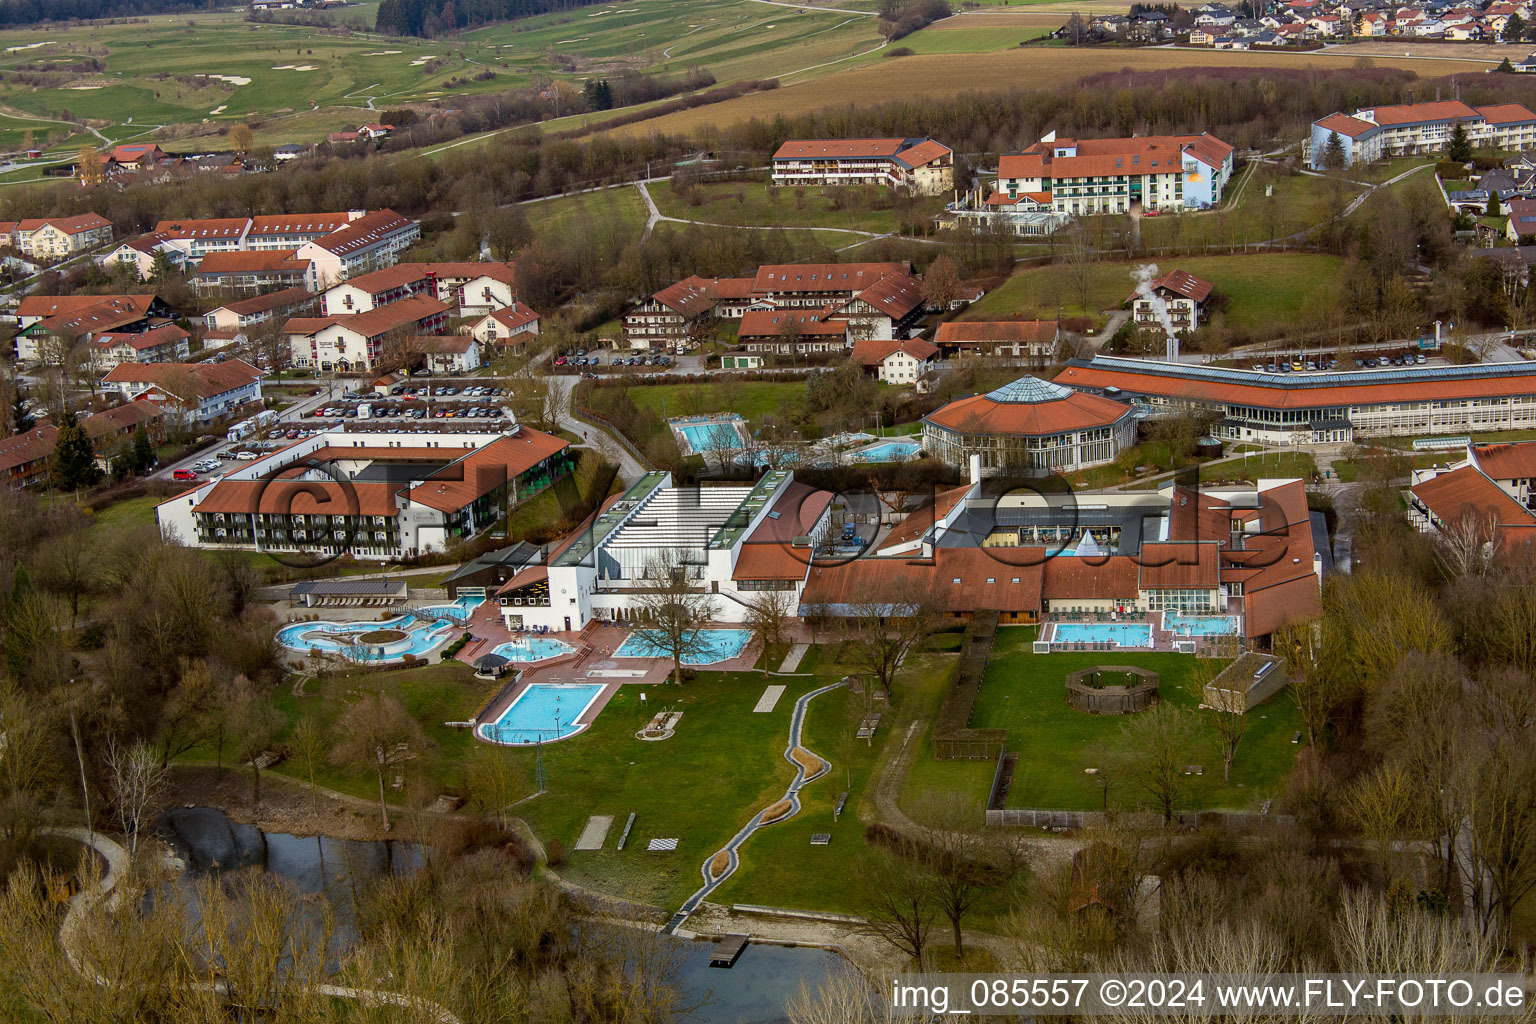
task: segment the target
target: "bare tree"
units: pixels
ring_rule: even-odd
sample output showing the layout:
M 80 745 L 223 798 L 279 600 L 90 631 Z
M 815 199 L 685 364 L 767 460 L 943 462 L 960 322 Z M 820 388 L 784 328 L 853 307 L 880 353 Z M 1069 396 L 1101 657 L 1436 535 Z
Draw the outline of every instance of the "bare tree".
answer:
M 716 599 L 702 589 L 703 585 L 684 551 L 669 548 L 652 560 L 643 571 L 647 589 L 636 595 L 634 607 L 638 623 L 633 633 L 653 649 L 660 651 L 673 662 L 672 682 L 681 684 L 683 662 L 702 660 L 699 656 L 709 652 L 709 645 L 701 630 L 716 616 Z
M 234 741 L 236 758 L 250 765 L 252 775 L 252 802 L 259 804 L 261 797 L 260 787 L 262 760 L 284 724 L 283 715 L 250 680 L 240 676 L 234 683 L 229 706 L 228 729 Z
M 795 612 L 794 590 L 768 590 L 757 593 L 749 602 L 746 623 L 763 643 L 765 654 L 782 650 L 788 642 Z
M 1247 730 L 1246 703 L 1244 693 L 1215 690 L 1216 703 L 1209 705 L 1205 715 L 1217 737 L 1222 758 L 1224 782 L 1231 783 L 1230 772 L 1240 743 Z M 1198 658 L 1191 674 L 1190 689 L 1197 702 L 1209 700 L 1208 688 L 1213 687 L 1227 662 L 1216 658 Z
M 1301 714 L 1307 732 L 1309 745 L 1315 747 L 1332 716 L 1336 703 L 1338 673 L 1320 663 L 1321 639 L 1319 627 L 1314 623 L 1291 623 L 1278 628 L 1272 635 L 1272 650 L 1286 663 L 1288 692 Z
M 785 1010 L 789 1024 L 893 1024 L 898 1019 L 889 1003 L 862 973 L 849 964 L 831 972 L 813 991 L 803 980 L 797 990 L 788 999 Z
M 1020 848 L 1006 831 L 986 828 L 984 808 L 956 790 L 938 791 L 925 791 L 914 809 L 914 818 L 931 828 L 921 837 L 921 858 L 927 869 L 926 884 L 940 913 L 951 925 L 955 960 L 963 959 L 963 920 L 984 899 L 1012 885 L 1024 867 Z
M 1118 776 L 1128 785 L 1142 792 L 1162 812 L 1164 828 L 1172 823 L 1175 811 L 1185 797 L 1188 787 L 1186 769 L 1193 744 L 1193 729 L 1188 714 L 1170 703 L 1164 701 L 1151 709 L 1132 716 L 1122 730 L 1122 743 L 1117 753 L 1115 769 Z
M 130 857 L 137 857 L 140 833 L 153 815 L 168 780 L 169 768 L 161 762 L 156 752 L 149 744 L 141 742 L 125 747 L 114 738 L 109 738 L 106 759 L 111 803 L 120 829 L 128 839 Z
M 478 743 L 464 762 L 464 780 L 469 796 L 484 814 L 494 815 L 498 824 L 504 829 L 508 826 L 507 809 L 521 795 L 527 793 L 527 782 L 517 763 L 507 756 L 504 750 Z
M 927 881 L 925 869 L 914 860 L 886 850 L 873 849 L 855 864 L 855 876 L 872 929 L 884 940 L 910 959 L 920 969 L 923 965 L 930 932 L 940 912 Z
M 962 285 L 958 269 L 955 264 L 949 257 L 941 255 L 932 262 L 923 278 L 923 293 L 930 308 L 945 311 L 959 298 Z
M 295 762 L 303 768 L 310 790 L 312 813 L 319 815 L 319 795 L 316 782 L 317 771 L 328 759 L 329 741 L 317 720 L 312 717 L 304 717 L 295 728 L 290 739 L 290 746 Z
M 846 608 L 840 622 L 844 644 L 843 657 L 871 683 L 877 684 L 888 697 L 897 673 L 907 657 L 931 636 L 941 621 L 938 594 L 931 590 L 921 590 L 903 582 L 887 583 L 880 591 Z
M 386 774 L 392 764 L 416 755 L 426 747 L 426 739 L 421 727 L 397 700 L 382 693 L 365 695 L 345 709 L 337 720 L 332 731 L 333 742 L 331 755 L 333 762 L 359 774 L 374 773 L 377 780 L 382 823 L 387 831 L 390 827 L 386 798 Z
M 1441 563 L 1452 577 L 1485 577 L 1493 566 L 1496 514 L 1489 510 L 1469 506 L 1440 524 L 1438 552 Z

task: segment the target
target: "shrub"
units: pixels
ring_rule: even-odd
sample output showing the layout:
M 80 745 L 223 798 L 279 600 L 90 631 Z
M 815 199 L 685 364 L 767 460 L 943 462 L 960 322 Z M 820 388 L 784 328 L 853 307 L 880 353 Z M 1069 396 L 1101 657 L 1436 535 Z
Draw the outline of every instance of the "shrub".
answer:
M 563 843 L 557 839 L 552 839 L 545 844 L 547 866 L 558 868 L 566 864 L 566 853 Z
M 895 48 L 887 51 L 884 55 L 885 58 L 896 58 L 915 55 L 915 51 L 912 48 L 903 46 Z

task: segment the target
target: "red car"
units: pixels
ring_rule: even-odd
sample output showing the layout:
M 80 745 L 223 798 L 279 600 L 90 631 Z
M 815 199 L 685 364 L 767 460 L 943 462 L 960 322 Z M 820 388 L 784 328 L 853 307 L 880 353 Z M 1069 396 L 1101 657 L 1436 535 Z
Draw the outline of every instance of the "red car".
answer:
M 173 479 L 180 481 L 193 481 L 198 479 L 198 475 L 195 471 L 188 469 L 178 469 L 173 471 Z

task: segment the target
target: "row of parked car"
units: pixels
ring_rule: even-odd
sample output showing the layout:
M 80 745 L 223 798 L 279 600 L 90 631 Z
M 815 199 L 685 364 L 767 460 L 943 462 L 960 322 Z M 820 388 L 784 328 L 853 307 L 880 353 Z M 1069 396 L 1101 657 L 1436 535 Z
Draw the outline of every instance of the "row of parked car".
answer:
M 668 366 L 672 363 L 670 357 L 663 355 L 654 356 L 613 356 L 607 365 L 616 366 Z M 555 356 L 554 366 L 563 366 L 580 367 L 605 365 L 602 355 L 586 355 L 584 350 L 576 350 L 581 354 Z
M 1311 372 L 1325 370 L 1337 370 L 1340 365 L 1337 358 L 1331 357 L 1304 360 L 1299 357 L 1292 360 L 1281 359 L 1277 361 L 1263 364 L 1253 364 L 1252 371 L 1272 373 Z M 1427 363 L 1427 358 L 1423 353 L 1405 353 L 1366 357 L 1356 360 L 1359 368 L 1370 368 L 1394 366 L 1400 367 Z

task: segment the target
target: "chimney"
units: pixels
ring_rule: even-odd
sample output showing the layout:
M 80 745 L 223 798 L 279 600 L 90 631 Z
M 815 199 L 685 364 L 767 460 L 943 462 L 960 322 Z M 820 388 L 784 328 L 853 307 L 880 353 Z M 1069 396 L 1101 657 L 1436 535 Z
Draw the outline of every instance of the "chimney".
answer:
M 1166 357 L 1167 361 L 1175 363 L 1179 362 L 1179 340 L 1176 334 L 1168 334 L 1166 341 Z

